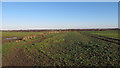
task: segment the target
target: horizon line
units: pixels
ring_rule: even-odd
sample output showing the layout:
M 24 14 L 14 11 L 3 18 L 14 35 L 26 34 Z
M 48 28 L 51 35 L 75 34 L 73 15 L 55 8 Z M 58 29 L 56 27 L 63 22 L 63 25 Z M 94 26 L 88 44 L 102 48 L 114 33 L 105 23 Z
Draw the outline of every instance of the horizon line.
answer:
M 60 28 L 58 29 L 0 29 L 0 31 L 7 30 L 5 31 L 10 30 L 10 31 L 13 30 L 69 30 L 70 28 L 67 29 L 66 27 L 66 29 L 62 28 L 63 29 Z M 80 29 L 77 30 L 88 29 L 120 29 L 120 28 L 82 28 Z M 78 29 L 76 28 L 71 28 L 72 29 Z

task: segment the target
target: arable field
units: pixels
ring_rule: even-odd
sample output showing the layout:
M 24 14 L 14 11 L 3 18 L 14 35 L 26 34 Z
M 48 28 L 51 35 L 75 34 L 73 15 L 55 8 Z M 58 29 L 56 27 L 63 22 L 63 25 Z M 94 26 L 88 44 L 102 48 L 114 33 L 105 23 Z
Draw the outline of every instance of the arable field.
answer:
M 53 31 L 35 32 L 2 32 L 2 54 L 2 62 L 3 66 L 120 66 L 120 43 L 119 45 L 120 40 L 118 36 L 119 35 L 117 30 L 113 31 Z

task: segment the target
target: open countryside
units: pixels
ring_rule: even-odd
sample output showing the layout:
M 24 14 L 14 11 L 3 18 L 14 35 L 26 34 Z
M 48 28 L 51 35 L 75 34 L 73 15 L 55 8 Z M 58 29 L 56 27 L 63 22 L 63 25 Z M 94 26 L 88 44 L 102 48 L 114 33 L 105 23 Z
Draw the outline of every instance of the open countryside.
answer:
M 80 31 L 76 30 L 72 29 L 74 30 L 63 30 L 37 31 L 39 32 L 33 31 L 30 32 L 26 31 L 3 31 L 2 34 L 2 44 L 3 42 L 2 49 L 3 61 L 3 66 L 92 66 L 90 65 L 99 66 L 119 66 L 120 60 L 119 62 L 120 50 L 120 40 L 118 36 L 119 36 L 118 34 L 119 30 L 104 30 L 104 29 L 100 31 L 101 30 L 84 30 Z
M 1 13 L 2 21 L 2 27 L 0 27 L 0 32 L 2 36 L 0 36 L 0 41 L 2 41 L 2 47 L 1 45 L 2 49 L 2 64 L 3 68 L 5 67 L 16 68 L 24 68 L 28 67 L 35 68 L 40 66 L 43 67 L 56 67 L 63 66 L 61 67 L 67 66 L 71 67 L 75 66 L 82 67 L 87 67 L 91 66 L 96 67 L 102 67 L 107 66 L 108 68 L 111 67 L 119 68 L 120 66 L 120 30 L 118 22 L 119 22 L 120 2 L 107 2 L 109 1 L 103 2 L 104 1 L 99 2 L 87 0 L 87 2 L 84 2 L 85 0 L 81 2 L 74 1 L 70 2 L 67 0 L 63 2 L 52 1 L 50 2 L 44 1 L 46 2 L 38 2 L 34 1 L 28 2 L 28 0 L 24 2 L 19 2 L 16 0 L 17 2 L 2 2 L 2 8 L 1 6 L 2 15 Z

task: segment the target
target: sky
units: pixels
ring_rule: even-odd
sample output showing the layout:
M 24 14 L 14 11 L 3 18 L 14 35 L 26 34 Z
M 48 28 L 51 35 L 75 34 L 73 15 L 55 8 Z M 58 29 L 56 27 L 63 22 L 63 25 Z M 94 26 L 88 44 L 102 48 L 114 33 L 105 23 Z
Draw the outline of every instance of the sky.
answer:
M 116 2 L 3 2 L 2 5 L 2 29 L 10 30 L 11 29 L 80 29 L 97 28 L 118 28 L 118 3 Z
M 118 2 L 120 0 L 1 0 L 4 2 Z

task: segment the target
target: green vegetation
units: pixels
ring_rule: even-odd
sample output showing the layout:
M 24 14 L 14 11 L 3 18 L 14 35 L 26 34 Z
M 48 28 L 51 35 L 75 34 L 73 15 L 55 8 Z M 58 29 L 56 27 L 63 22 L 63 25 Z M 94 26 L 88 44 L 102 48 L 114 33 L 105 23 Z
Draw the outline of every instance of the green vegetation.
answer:
M 111 38 L 120 39 L 119 36 L 120 31 L 116 30 L 113 30 L 109 31 L 83 31 L 83 32 L 95 35 L 99 35 Z
M 31 39 L 30 39 L 26 41 L 22 41 L 18 43 L 14 42 L 8 43 L 3 44 L 3 54 L 6 55 L 11 52 L 15 53 L 13 52 L 15 51 L 9 51 L 12 49 L 15 47 L 18 49 L 22 49 L 22 50 L 25 55 L 22 57 L 26 56 L 28 58 L 26 59 L 20 59 L 23 60 L 29 60 L 30 64 L 33 66 L 52 66 L 56 65 L 63 66 L 77 66 L 75 65 L 82 66 L 92 66 L 90 65 L 99 66 L 120 66 L 120 60 L 119 62 L 120 53 L 119 55 L 120 46 L 117 44 L 110 42 L 95 38 L 87 35 L 87 34 L 91 33 L 92 34 L 97 34 L 97 32 L 95 31 L 80 31 L 82 32 L 76 31 L 73 32 L 71 31 L 67 32 L 51 33 L 46 32 L 47 34 L 43 37 L 39 35 L 38 37 Z M 99 35 L 103 35 L 101 34 L 106 32 L 104 31 L 98 31 Z M 110 33 L 114 31 L 106 31 Z M 40 34 L 38 33 L 37 32 L 33 34 Z M 3 58 L 5 58 L 4 55 Z M 26 61 L 22 62 L 23 63 Z M 110 35 L 112 35 L 111 33 Z M 109 37 L 108 35 L 107 37 Z M 6 51 L 7 49 L 8 51 Z M 12 60 L 14 60 L 13 58 Z M 4 62 L 3 64 L 5 64 Z M 19 45 L 21 46 L 18 46 Z
M 15 37 L 18 37 L 18 40 L 21 37 L 29 36 L 29 35 L 39 35 L 36 38 L 29 39 L 25 41 L 24 40 L 21 40 L 20 42 L 15 42 L 14 40 L 13 41 L 10 41 L 6 43 L 3 43 L 3 45 L 2 45 L 2 51 L 4 52 L 2 53 L 4 55 L 4 54 L 7 54 L 10 53 L 13 50 L 13 48 L 15 48 L 18 47 L 19 48 L 19 46 L 24 45 L 24 44 L 31 44 L 32 41 L 36 41 L 43 37 L 43 35 L 41 35 L 42 33 L 46 33 L 46 35 L 44 35 L 46 38 L 47 36 L 53 36 L 51 34 L 47 34 L 48 32 L 31 32 L 29 33 L 29 32 L 14 32 L 13 33 L 11 32 L 11 34 L 10 37 L 15 36 Z M 9 37 L 10 32 L 3 32 L 2 34 L 3 34 L 3 36 L 2 37 L 6 38 Z M 4 35 L 4 33 L 6 33 L 7 35 Z M 8 36 L 7 36 L 8 35 Z M 4 40 L 3 41 L 4 41 Z
M 39 35 L 40 33 L 44 33 L 42 32 L 2 32 L 2 36 L 3 38 L 16 37 L 21 38 L 25 36 L 36 34 Z

